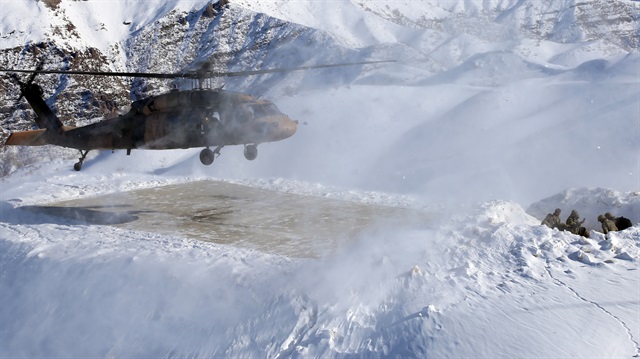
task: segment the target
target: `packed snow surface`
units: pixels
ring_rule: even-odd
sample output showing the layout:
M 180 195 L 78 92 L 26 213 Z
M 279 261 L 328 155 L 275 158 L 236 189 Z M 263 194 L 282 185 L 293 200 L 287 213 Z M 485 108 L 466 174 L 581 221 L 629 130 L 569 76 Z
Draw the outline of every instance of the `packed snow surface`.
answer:
M 272 98 L 280 109 L 300 123 L 297 134 L 285 141 L 260 145 L 256 161 L 244 161 L 241 147 L 228 147 L 210 168 L 200 164 L 197 150 L 92 153 L 79 173 L 72 170 L 74 161 L 62 159 L 23 167 L 0 179 L 0 357 L 630 357 L 640 355 L 640 74 L 638 53 L 614 53 L 601 41 L 583 43 L 568 11 L 554 33 L 565 42 L 504 35 L 510 19 L 522 19 L 517 6 L 503 16 L 503 22 L 477 35 L 457 33 L 445 41 L 436 34 L 400 26 L 399 19 L 421 21 L 419 2 L 403 2 L 393 18 L 373 17 L 385 11 L 381 2 L 343 1 L 309 2 L 238 2 L 241 6 L 329 32 L 345 46 L 367 46 L 402 42 L 420 50 L 442 41 L 428 56 L 450 66 L 427 77 L 412 77 L 414 64 L 397 63 L 374 75 L 364 75 L 349 86 L 318 89 Z M 60 217 L 29 213 L 19 207 L 196 181 L 208 178 L 267 190 L 387 206 L 425 209 L 435 214 L 430 224 L 403 229 L 381 224 L 365 228 L 335 253 L 310 260 L 179 237 L 101 225 L 72 223 Z M 188 11 L 207 5 L 205 1 L 175 1 L 156 9 L 138 1 L 110 2 L 113 12 L 102 20 L 93 18 L 108 2 L 61 2 L 81 36 L 67 41 L 92 42 L 106 48 L 173 9 Z M 514 1 L 441 1 L 433 2 L 425 16 L 436 19 L 489 12 L 513 6 Z M 34 42 L 45 38 L 36 21 L 52 21 L 43 2 L 36 2 L 33 22 L 0 12 L 3 36 L 16 29 Z M 541 218 L 558 207 L 563 210 L 562 220 L 574 208 L 592 232 L 589 239 L 540 225 Z M 632 219 L 634 227 L 605 236 L 595 218 L 606 211 Z M 332 17 L 329 9 L 339 6 L 344 16 Z M 19 2 L 13 7 L 25 15 L 28 7 Z M 380 86 L 382 75 L 395 80 Z M 313 219 L 313 207 L 305 214 Z

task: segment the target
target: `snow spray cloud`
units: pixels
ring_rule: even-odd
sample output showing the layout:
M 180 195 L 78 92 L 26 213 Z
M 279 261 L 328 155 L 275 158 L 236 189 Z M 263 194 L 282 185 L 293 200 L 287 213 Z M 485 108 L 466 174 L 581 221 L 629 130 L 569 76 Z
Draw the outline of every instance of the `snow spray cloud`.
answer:
M 629 65 L 638 59 L 636 54 L 600 70 L 609 80 L 593 82 L 588 79 L 595 73 L 571 71 L 560 74 L 519 75 L 522 61 L 514 56 L 493 54 L 489 57 L 507 57 L 501 63 L 517 63 L 490 70 L 509 72 L 515 78 L 504 85 L 488 87 L 469 86 L 468 82 L 482 77 L 482 69 L 467 70 L 468 80 L 417 87 L 385 86 L 354 86 L 325 90 L 278 100 L 278 105 L 293 118 L 306 122 L 295 136 L 273 148 L 275 153 L 255 171 L 255 176 L 280 176 L 338 186 L 416 195 L 428 201 L 460 203 L 500 199 L 515 200 L 525 205 L 568 188 L 583 187 L 601 187 L 627 191 L 637 190 L 639 163 L 637 108 L 640 86 L 637 81 L 638 70 Z M 612 119 L 616 120 L 615 126 L 609 124 Z
M 179 356 L 195 354 L 199 356 L 266 356 L 285 355 L 299 345 L 330 354 L 333 350 L 349 352 L 367 350 L 359 344 L 361 336 L 379 336 L 375 316 L 388 294 L 388 282 L 395 283 L 398 268 L 405 268 L 418 252 L 413 237 L 406 240 L 399 238 L 393 243 L 382 237 L 373 236 L 371 241 L 356 243 L 338 256 L 321 261 L 292 261 L 283 257 L 212 244 L 148 234 L 129 232 L 109 227 L 72 227 L 52 226 L 42 238 L 25 245 L 2 240 L 3 267 L 10 272 L 1 278 L 3 330 L 1 351 L 5 353 L 23 352 L 28 356 L 57 353 L 73 356 L 82 354 L 96 356 Z M 403 253 L 387 254 L 389 247 L 403 243 Z M 332 349 L 329 342 L 337 336 L 340 340 L 349 340 Z M 405 313 L 396 313 L 387 321 L 402 317 Z M 44 247 L 38 241 L 49 242 Z
M 638 82 L 637 55 L 588 64 L 592 58 L 577 51 L 568 66 L 562 68 L 552 61 L 558 56 L 568 56 L 551 43 L 529 44 L 526 35 L 508 27 L 519 23 L 487 24 L 476 18 L 448 22 L 446 27 L 438 31 L 412 32 L 400 31 L 395 25 L 366 18 L 367 28 L 353 28 L 352 44 L 364 41 L 363 31 L 370 30 L 367 49 L 338 50 L 331 38 L 305 31 L 293 42 L 283 42 L 269 50 L 264 63 L 280 67 L 298 65 L 312 58 L 314 63 L 368 60 L 373 56 L 393 58 L 394 50 L 402 49 L 400 63 L 375 69 L 363 67 L 355 79 L 351 69 L 336 69 L 334 75 L 320 79 L 312 73 L 297 73 L 278 78 L 271 90 L 272 98 L 283 111 L 302 124 L 294 137 L 273 147 L 273 157 L 248 171 L 251 176 L 284 177 L 350 188 L 386 191 L 420 196 L 427 202 L 472 202 L 499 199 L 515 200 L 524 205 L 571 187 L 603 187 L 626 191 L 638 189 L 638 145 L 634 138 L 637 134 Z M 385 40 L 412 38 L 404 43 L 391 45 L 376 37 L 374 29 L 386 34 Z M 265 78 L 254 78 L 241 85 L 254 89 Z M 610 127 L 606 125 L 614 117 L 620 126 Z M 332 36 L 348 43 L 343 32 Z M 279 52 L 291 54 L 282 62 Z M 416 56 L 416 49 L 429 56 Z
M 425 233 L 374 231 L 364 234 L 335 255 L 318 260 L 295 260 L 227 246 L 122 230 L 110 227 L 58 226 L 49 227 L 41 239 L 25 245 L 1 240 L 4 268 L 13 271 L 2 277 L 3 307 L 3 352 L 8 353 L 22 352 L 32 357 L 47 353 L 64 353 L 71 356 L 82 354 L 96 356 L 185 356 L 287 356 L 302 348 L 310 356 L 324 357 L 346 353 L 409 353 L 410 337 L 398 333 L 422 328 L 419 320 L 400 325 L 407 316 L 427 306 L 437 297 L 421 296 L 419 301 L 409 301 L 405 290 L 422 284 L 419 271 L 429 247 Z
M 463 302 L 469 293 L 481 293 L 495 282 L 486 283 L 483 271 L 492 272 L 493 282 L 505 279 L 482 266 L 481 259 L 491 255 L 485 262 L 495 264 L 512 255 L 505 247 L 514 241 L 507 233 L 482 230 L 482 245 L 474 246 L 464 231 L 478 231 L 478 223 L 471 223 L 458 232 L 448 228 L 440 232 L 430 230 L 406 231 L 382 227 L 364 232 L 334 255 L 314 260 L 294 260 L 239 248 L 108 227 L 52 226 L 32 236 L 41 236 L 26 244 L 0 240 L 3 267 L 9 271 L 0 279 L 3 319 L 2 349 L 8 354 L 18 352 L 37 357 L 45 353 L 64 353 L 69 356 L 203 356 L 284 357 L 298 354 L 310 357 L 330 357 L 345 354 L 377 354 L 389 356 L 423 356 L 432 349 L 433 337 L 443 320 L 456 321 L 442 317 L 440 313 Z M 445 338 L 438 344 L 446 349 L 451 343 Z M 0 225 L 1 234 L 9 227 Z
M 127 356 L 340 357 L 349 356 L 438 357 L 453 353 L 459 356 L 471 356 L 475 353 L 536 352 L 547 347 L 529 339 L 548 342 L 547 328 L 578 328 L 593 321 L 591 316 L 579 316 L 585 322 L 577 321 L 563 304 L 575 306 L 577 280 L 569 287 L 550 275 L 550 271 L 578 276 L 588 262 L 570 257 L 577 251 L 573 235 L 542 227 L 515 204 L 498 201 L 480 206 L 472 215 L 460 218 L 435 230 L 401 230 L 383 227 L 364 232 L 337 253 L 317 260 L 295 260 L 234 247 L 100 226 L 67 226 L 62 224 L 33 226 L 0 223 L 0 265 L 4 275 L 0 277 L 1 355 L 8 356 L 22 355 L 31 357 L 55 354 L 69 356 Z M 620 263 L 588 272 L 588 284 L 603 273 L 613 273 L 617 277 L 635 278 L 632 262 Z M 614 237 L 629 258 L 637 258 L 637 229 Z M 516 312 L 527 325 L 487 334 L 486 327 L 498 328 Z M 611 259 L 617 253 L 599 250 L 584 257 L 598 260 Z M 629 340 L 614 330 L 605 330 L 606 340 Z M 583 298 L 584 306 L 603 312 L 601 306 Z M 580 342 L 578 350 L 593 353 L 593 348 Z M 567 335 L 562 341 L 573 344 L 575 336 Z M 550 346 L 549 353 L 558 353 L 558 346 Z M 610 298 L 610 292 L 600 290 L 603 298 Z M 610 328 L 622 329 L 616 321 Z M 544 302 L 552 307 L 542 310 Z M 511 344 L 525 342 L 528 346 Z

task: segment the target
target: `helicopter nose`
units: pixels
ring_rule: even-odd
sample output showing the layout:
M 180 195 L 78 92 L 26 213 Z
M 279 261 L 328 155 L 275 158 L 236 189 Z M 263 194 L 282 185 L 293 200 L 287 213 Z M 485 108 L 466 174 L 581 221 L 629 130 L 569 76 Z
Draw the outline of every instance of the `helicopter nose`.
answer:
M 282 131 L 283 138 L 287 138 L 292 136 L 297 130 L 297 121 L 295 121 L 286 116 L 280 121 L 279 129 Z
M 261 140 L 255 142 L 264 142 L 279 141 L 290 137 L 297 132 L 297 122 L 285 115 L 281 115 L 277 116 L 270 116 L 256 119 L 258 123 L 263 124 L 257 128 L 260 128 L 259 136 L 266 136 L 267 140 Z

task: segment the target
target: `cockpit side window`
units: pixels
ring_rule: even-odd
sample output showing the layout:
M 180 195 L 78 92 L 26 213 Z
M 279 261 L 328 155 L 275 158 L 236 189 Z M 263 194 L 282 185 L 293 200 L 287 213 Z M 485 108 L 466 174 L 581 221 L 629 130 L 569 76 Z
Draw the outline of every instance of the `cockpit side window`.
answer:
M 280 115 L 281 113 L 274 104 L 258 104 L 256 105 L 252 105 L 251 107 L 256 117 L 262 117 L 267 116 Z
M 249 121 L 253 120 L 254 116 L 254 112 L 251 106 L 245 105 L 244 105 L 237 107 L 234 111 L 234 115 L 233 117 L 235 121 L 241 121 L 239 122 Z

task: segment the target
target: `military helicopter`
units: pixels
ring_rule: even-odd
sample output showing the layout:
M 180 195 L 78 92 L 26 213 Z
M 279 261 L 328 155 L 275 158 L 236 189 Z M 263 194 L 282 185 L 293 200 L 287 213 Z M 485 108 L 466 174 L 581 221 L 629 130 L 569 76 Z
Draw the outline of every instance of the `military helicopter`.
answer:
M 35 121 L 39 129 L 12 133 L 4 145 L 30 146 L 55 145 L 79 150 L 81 156 L 73 168 L 79 172 L 90 150 L 108 150 L 125 149 L 129 156 L 133 148 L 154 150 L 205 147 L 200 153 L 200 161 L 205 165 L 211 165 L 224 146 L 244 145 L 244 155 L 247 160 L 254 160 L 258 154 L 257 146 L 262 143 L 279 141 L 290 137 L 296 132 L 298 123 L 282 113 L 272 102 L 255 98 L 249 94 L 218 89 L 209 89 L 204 86 L 205 80 L 213 78 L 247 76 L 295 71 L 390 62 L 386 60 L 319 65 L 299 67 L 230 72 L 214 72 L 206 64 L 197 70 L 178 73 L 148 73 L 42 70 L 42 63 L 34 70 L 0 69 L 0 72 L 10 73 L 20 87 L 21 97 L 25 98 L 36 114 Z M 172 79 L 193 79 L 198 81 L 198 87 L 187 90 L 176 90 L 132 102 L 130 110 L 124 114 L 81 127 L 68 127 L 63 124 L 43 99 L 43 89 L 33 81 L 38 74 L 58 74 Z M 26 82 L 20 81 L 16 73 L 27 73 L 32 74 Z

